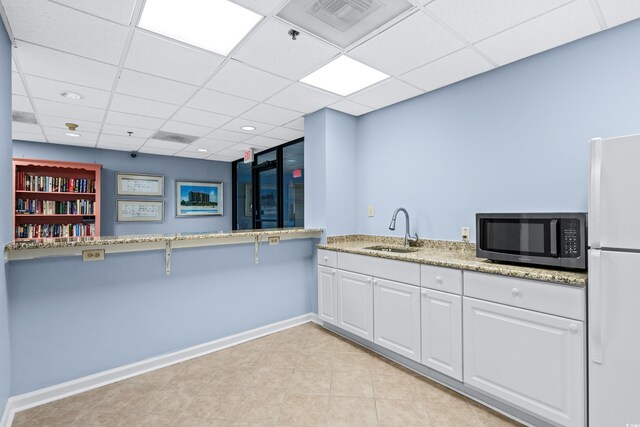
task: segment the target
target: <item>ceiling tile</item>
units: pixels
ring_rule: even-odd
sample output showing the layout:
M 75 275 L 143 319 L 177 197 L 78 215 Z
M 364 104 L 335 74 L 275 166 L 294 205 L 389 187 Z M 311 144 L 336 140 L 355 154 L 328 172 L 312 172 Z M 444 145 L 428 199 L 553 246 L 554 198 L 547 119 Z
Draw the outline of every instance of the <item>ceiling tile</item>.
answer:
M 87 132 L 81 132 L 79 129 L 77 133 L 83 135 L 80 137 L 71 137 L 65 135 L 65 130 L 57 128 L 44 127 L 44 131 L 47 138 L 50 142 L 54 142 L 59 144 L 80 145 L 84 146 L 89 145 L 95 145 L 98 135 L 97 133 Z
M 128 126 L 118 125 L 104 122 L 102 129 L 102 133 L 105 134 L 128 138 L 128 131 L 133 132 L 132 137 L 137 138 L 141 138 L 145 139 L 150 137 L 151 135 L 155 133 L 155 130 L 146 129 Z M 160 120 L 160 125 L 162 122 Z
M 289 122 L 302 115 L 302 113 L 265 104 L 260 104 L 243 114 L 242 118 L 259 121 L 260 122 L 267 123 L 279 126 Z
M 163 38 L 159 36 L 136 30 L 129 49 L 124 65 L 127 68 L 152 74 L 162 77 L 200 86 L 209 78 L 220 64 L 224 61 L 224 57 Z
M 610 27 L 616 26 L 634 19 L 640 18 L 640 1 L 618 0 L 597 0 L 607 25 Z
M 176 153 L 175 156 L 180 157 L 199 159 L 204 159 L 210 156 L 211 154 L 210 152 L 206 152 L 190 151 L 183 150 Z
M 177 133 L 194 136 L 201 137 L 211 132 L 212 130 L 211 128 L 190 124 L 173 121 L 169 121 L 160 129 L 163 131 Z
M 100 149 L 111 150 L 122 151 L 129 152 L 138 151 L 139 147 L 140 146 L 132 145 L 127 145 L 117 144 L 106 142 L 98 142 L 96 148 Z
M 76 106 L 83 106 L 104 109 L 107 107 L 110 95 L 110 92 L 72 84 L 30 75 L 26 75 L 25 78 L 30 91 L 31 96 L 35 98 L 46 99 Z M 63 91 L 71 91 L 82 95 L 85 98 L 81 100 L 75 100 L 63 97 L 59 93 Z
M 21 67 L 22 73 L 34 75 L 84 86 L 106 90 L 112 89 L 117 72 L 117 67 L 39 46 L 18 41 L 15 55 Z
M 432 13 L 467 40 L 473 43 L 515 26 L 569 2 L 574 0 L 545 0 L 525 1 L 503 0 L 436 0 L 426 6 L 426 10 Z
M 39 124 L 35 124 L 18 122 L 13 121 L 12 124 L 12 132 L 24 133 L 35 134 L 41 134 L 42 132 Z
M 27 95 L 26 91 L 19 73 L 15 72 L 12 72 L 12 94 L 20 95 L 25 96 Z
M 46 140 L 44 136 L 41 131 L 38 133 L 28 133 L 16 132 L 15 129 L 12 133 L 12 139 L 15 140 L 29 141 L 42 142 L 46 142 Z
M 307 113 L 314 112 L 328 105 L 340 101 L 341 97 L 298 83 L 290 86 L 267 100 L 266 103 L 277 106 Z
M 118 112 L 110 111 L 107 115 L 105 123 L 128 127 L 128 126 L 135 127 L 139 127 L 145 129 L 156 130 L 163 124 L 165 120 L 156 118 Z
M 53 2 L 68 6 L 99 17 L 125 25 L 129 25 L 131 21 L 136 0 L 115 0 L 103 1 L 71 0 L 52 0 Z
M 253 136 L 263 133 L 276 127 L 270 124 L 262 123 L 252 120 L 237 118 L 224 125 L 219 129 L 243 133 Z M 253 131 L 248 131 L 242 130 L 242 126 L 254 126 L 256 129 Z
M 232 160 L 230 161 L 237 160 L 244 157 L 244 151 L 238 149 L 228 148 L 215 153 L 215 155 L 221 158 L 224 158 Z M 211 155 L 210 158 L 212 157 Z
M 400 77 L 403 80 L 426 91 L 431 91 L 450 84 L 484 72 L 494 68 L 492 64 L 485 59 L 471 48 L 466 48 L 433 62 L 409 72 Z
M 329 108 L 349 114 L 355 116 L 359 116 L 368 112 L 372 111 L 372 108 L 365 106 L 349 100 L 345 99 L 338 102 L 329 106 Z
M 181 122 L 200 125 L 212 128 L 216 128 L 231 120 L 231 117 L 209 112 L 207 111 L 183 107 L 171 119 Z
M 226 94 L 206 89 L 202 89 L 188 102 L 187 106 L 194 108 L 212 112 L 229 116 L 236 116 L 241 114 L 257 104 L 256 102 Z
M 111 105 L 111 110 L 115 111 L 147 116 L 157 118 L 169 118 L 178 108 L 178 106 L 159 102 L 116 93 L 113 97 Z
M 190 97 L 194 94 L 197 88 L 194 86 L 181 83 L 155 76 L 125 69 L 123 69 L 115 92 L 172 104 L 181 105 Z
M 347 53 L 349 56 L 390 75 L 398 75 L 462 48 L 466 45 L 421 10 L 412 15 Z
M 224 141 L 237 142 L 241 142 L 246 140 L 252 136 L 245 133 L 235 132 L 219 129 L 215 130 L 207 135 L 207 138 L 217 140 Z
M 125 147 L 128 147 L 133 150 L 137 150 L 145 143 L 146 139 L 126 136 L 116 135 L 111 135 L 102 133 L 98 140 L 98 146 L 103 145 L 117 145 Z
M 73 115 L 62 117 L 54 116 L 43 114 L 39 114 L 38 119 L 41 125 L 50 128 L 56 128 L 64 130 L 68 129 L 65 124 L 70 122 L 78 124 L 78 132 L 89 132 L 97 134 L 100 130 L 101 122 L 84 120 Z
M 600 27 L 587 0 L 579 0 L 511 29 L 474 45 L 499 65 L 503 65 L 561 45 L 600 31 Z
M 208 160 L 213 161 L 228 162 L 232 162 L 240 159 L 236 156 L 234 155 L 228 156 L 230 155 L 222 155 L 217 153 L 205 158 Z
M 234 142 L 227 141 L 223 141 L 212 139 L 206 138 L 202 138 L 185 147 L 183 151 L 196 151 L 200 148 L 207 149 L 209 154 L 222 150 L 235 145 Z
M 70 141 L 71 138 L 63 139 L 47 137 L 49 143 L 54 144 L 61 145 L 65 145 L 79 147 L 91 148 L 95 148 L 95 142 L 88 140 L 80 140 L 76 141 L 76 140 Z
M 292 82 L 288 80 L 274 75 L 251 67 L 235 60 L 230 60 L 221 68 L 206 86 L 210 89 L 258 101 L 262 101 L 277 92 Z
M 337 49 L 303 32 L 294 42 L 288 34 L 290 27 L 284 23 L 268 17 L 254 32 L 249 35 L 249 39 L 240 47 L 234 57 L 244 62 L 262 69 L 292 80 L 298 80 L 328 62 L 340 53 Z
M 113 64 L 118 64 L 125 45 L 129 29 L 124 26 L 113 23 L 46 0 L 11 0 L 4 2 L 5 10 L 15 38 L 21 40 L 76 54 L 88 58 Z
M 268 137 L 275 138 L 286 141 L 291 141 L 303 137 L 304 134 L 303 131 L 285 128 L 286 127 L 278 127 L 264 133 L 263 135 Z
M 151 147 L 150 147 L 146 145 L 137 150 L 141 153 L 149 154 L 164 155 L 171 156 L 180 150 L 172 149 L 167 149 Z
M 285 124 L 284 127 L 298 130 L 303 131 L 304 131 L 304 119 L 305 118 L 301 117 L 290 122 Z
M 159 140 L 153 139 L 149 139 L 145 144 L 145 148 L 154 148 L 178 151 L 186 147 L 188 144 L 179 143 L 170 141 Z
M 372 88 L 363 91 L 349 97 L 354 101 L 368 106 L 372 108 L 377 109 L 390 105 L 421 94 L 421 91 L 398 80 L 394 79 L 390 79 Z
M 236 146 L 245 149 L 252 147 L 256 148 L 260 147 L 269 148 L 277 146 L 283 144 L 283 141 L 279 139 L 267 137 L 262 135 L 258 135 L 247 140 Z
M 260 14 L 266 16 L 276 13 L 279 6 L 283 4 L 283 0 L 231 0 L 231 1 L 244 7 Z
M 30 101 L 28 97 L 24 96 L 16 95 L 12 95 L 12 110 L 27 112 L 33 112 L 33 108 Z
M 76 106 L 59 102 L 39 99 L 32 99 L 37 113 L 64 118 L 66 120 L 90 121 L 95 122 L 102 122 L 105 112 L 104 110 L 95 108 Z

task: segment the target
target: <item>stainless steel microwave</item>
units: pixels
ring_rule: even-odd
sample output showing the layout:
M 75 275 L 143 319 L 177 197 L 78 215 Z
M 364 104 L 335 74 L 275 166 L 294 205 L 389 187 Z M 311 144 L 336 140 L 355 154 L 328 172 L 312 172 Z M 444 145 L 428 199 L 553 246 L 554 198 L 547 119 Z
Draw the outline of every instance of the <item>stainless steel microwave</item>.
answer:
M 490 260 L 582 270 L 587 269 L 587 213 L 478 213 L 476 217 L 476 255 Z

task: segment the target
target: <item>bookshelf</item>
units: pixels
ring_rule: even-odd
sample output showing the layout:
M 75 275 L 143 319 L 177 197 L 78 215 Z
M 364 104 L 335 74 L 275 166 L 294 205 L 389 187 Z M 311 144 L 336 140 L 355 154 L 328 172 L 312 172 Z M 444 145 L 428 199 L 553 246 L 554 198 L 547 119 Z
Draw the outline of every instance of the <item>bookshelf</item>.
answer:
M 13 162 L 13 209 L 14 239 L 19 240 L 52 237 L 100 236 L 100 179 L 102 165 L 82 163 L 16 158 Z

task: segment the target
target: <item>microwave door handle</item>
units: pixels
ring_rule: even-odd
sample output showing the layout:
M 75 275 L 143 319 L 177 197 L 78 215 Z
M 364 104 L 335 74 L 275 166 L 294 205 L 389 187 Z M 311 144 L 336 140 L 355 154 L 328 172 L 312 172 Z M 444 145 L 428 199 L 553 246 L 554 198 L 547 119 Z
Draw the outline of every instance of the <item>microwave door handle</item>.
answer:
M 558 230 L 558 221 L 559 220 L 555 219 L 550 221 L 550 252 L 552 256 L 557 256 L 558 254 L 558 244 L 557 240 Z

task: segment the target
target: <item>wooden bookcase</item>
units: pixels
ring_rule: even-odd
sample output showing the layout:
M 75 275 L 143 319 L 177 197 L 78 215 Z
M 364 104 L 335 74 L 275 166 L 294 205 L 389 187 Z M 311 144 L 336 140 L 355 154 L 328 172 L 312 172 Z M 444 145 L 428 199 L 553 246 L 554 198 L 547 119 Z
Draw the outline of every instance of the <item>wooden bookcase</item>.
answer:
M 101 165 L 70 162 L 13 158 L 13 214 L 14 236 L 16 240 L 46 237 L 67 237 L 100 236 Z M 31 231 L 30 237 L 20 236 L 18 230 L 24 230 L 28 226 Z M 56 233 L 62 235 L 53 235 L 54 229 Z

